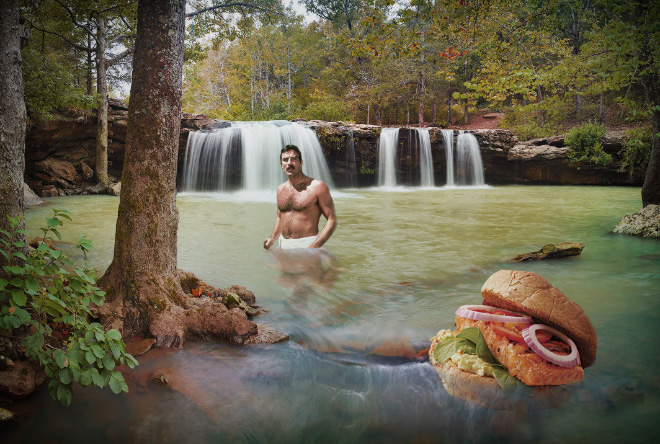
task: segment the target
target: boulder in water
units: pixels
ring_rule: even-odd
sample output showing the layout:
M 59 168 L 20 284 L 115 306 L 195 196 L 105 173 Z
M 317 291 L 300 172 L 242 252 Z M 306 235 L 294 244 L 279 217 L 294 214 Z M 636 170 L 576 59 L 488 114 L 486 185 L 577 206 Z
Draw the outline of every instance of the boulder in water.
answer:
M 656 205 L 650 204 L 645 207 L 636 213 L 624 216 L 613 230 L 616 233 L 623 233 L 643 237 L 660 238 L 660 205 Z

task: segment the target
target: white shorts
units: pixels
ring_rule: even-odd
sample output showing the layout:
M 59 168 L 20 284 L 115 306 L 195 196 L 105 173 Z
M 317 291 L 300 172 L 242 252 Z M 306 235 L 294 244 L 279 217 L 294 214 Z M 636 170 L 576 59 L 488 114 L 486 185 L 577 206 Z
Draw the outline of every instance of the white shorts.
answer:
M 308 237 L 300 238 L 293 238 L 289 239 L 285 238 L 280 234 L 279 241 L 279 247 L 283 249 L 298 249 L 307 248 L 317 239 L 318 235 Z

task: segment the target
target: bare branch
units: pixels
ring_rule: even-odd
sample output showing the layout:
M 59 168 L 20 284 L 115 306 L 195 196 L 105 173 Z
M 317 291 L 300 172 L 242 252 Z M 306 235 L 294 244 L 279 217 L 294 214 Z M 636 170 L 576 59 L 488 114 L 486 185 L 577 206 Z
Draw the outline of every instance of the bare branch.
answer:
M 56 36 L 71 46 L 76 49 L 88 53 L 92 53 L 96 51 L 96 47 L 86 47 L 78 44 L 72 41 L 67 37 L 61 34 L 48 30 L 43 27 L 39 27 L 34 23 L 27 19 L 26 18 L 26 22 L 29 23 L 32 28 L 44 33 Z
M 133 45 L 125 50 L 118 54 L 106 60 L 106 66 L 109 67 L 114 65 L 122 61 L 122 60 L 133 52 L 134 48 Z
M 71 19 L 73 24 L 77 27 L 85 31 L 89 35 L 93 37 L 96 41 L 96 36 L 94 32 L 90 28 L 83 24 L 79 23 L 75 15 L 71 9 L 67 5 L 63 4 L 61 0 L 54 0 L 67 12 Z

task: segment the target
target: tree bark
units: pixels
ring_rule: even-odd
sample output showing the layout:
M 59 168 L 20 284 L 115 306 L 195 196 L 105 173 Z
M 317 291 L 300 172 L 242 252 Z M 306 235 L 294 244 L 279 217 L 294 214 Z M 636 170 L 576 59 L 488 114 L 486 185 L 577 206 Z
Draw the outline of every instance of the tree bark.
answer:
M 435 98 L 433 99 L 432 108 L 432 121 L 433 123 L 437 123 L 437 113 L 436 115 L 437 109 L 437 102 Z
M 419 127 L 423 127 L 424 121 L 424 108 L 423 101 L 420 99 L 418 107 L 418 125 Z
M 20 24 L 18 0 L 3 0 L 0 4 L 0 64 L 0 131 L 0 229 L 7 231 L 10 227 L 7 216 L 15 218 L 24 215 L 24 202 L 23 179 L 25 164 L 25 157 L 26 107 L 25 109 L 21 51 L 22 39 L 27 40 L 27 35 L 24 27 Z M 17 234 L 13 241 L 25 241 L 24 234 Z M 25 229 L 24 219 L 20 218 L 19 229 Z M 0 255 L 0 265 L 6 265 L 5 257 Z M 0 266 L 0 276 L 4 273 Z
M 107 187 L 109 185 L 108 170 L 108 101 L 107 96 L 106 63 L 105 50 L 106 52 L 105 22 L 104 18 L 99 17 L 97 31 L 97 53 L 96 57 L 97 71 L 97 92 L 99 96 L 99 102 L 97 114 L 97 132 L 95 154 L 95 169 L 97 181 Z
M 642 202 L 644 207 L 651 204 L 660 205 L 660 139 L 659 135 L 660 127 L 660 111 L 654 110 L 652 116 L 652 127 L 653 133 L 651 154 L 649 160 L 642 189 Z
M 181 346 L 188 334 L 217 337 L 240 342 L 257 333 L 257 327 L 240 311 L 228 311 L 223 304 L 203 303 L 184 294 L 177 271 L 177 245 L 178 211 L 176 204 L 176 177 L 181 111 L 185 0 L 144 0 L 139 2 L 137 32 L 125 148 L 125 159 L 115 238 L 114 257 L 100 284 L 107 292 L 106 303 L 97 310 L 105 328 L 118 328 L 126 338 L 137 336 L 155 337 L 157 347 Z

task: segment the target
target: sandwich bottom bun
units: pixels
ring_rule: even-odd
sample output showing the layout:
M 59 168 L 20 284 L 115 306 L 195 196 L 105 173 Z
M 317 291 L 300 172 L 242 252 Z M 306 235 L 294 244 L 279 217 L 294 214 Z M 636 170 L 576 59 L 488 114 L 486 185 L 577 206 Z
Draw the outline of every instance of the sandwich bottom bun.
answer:
M 429 352 L 430 361 L 440 378 L 447 393 L 454 397 L 468 401 L 489 409 L 498 410 L 514 410 L 519 409 L 538 410 L 555 408 L 565 403 L 572 395 L 575 388 L 569 385 L 561 386 L 529 387 L 520 382 L 517 390 L 510 392 L 501 389 L 494 377 L 482 376 L 459 369 L 450 359 L 441 365 L 433 357 L 436 343 L 432 343 Z

